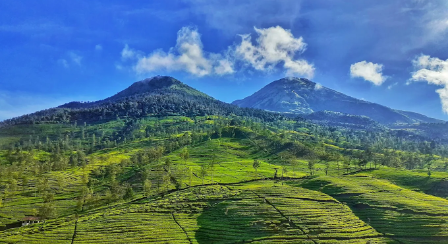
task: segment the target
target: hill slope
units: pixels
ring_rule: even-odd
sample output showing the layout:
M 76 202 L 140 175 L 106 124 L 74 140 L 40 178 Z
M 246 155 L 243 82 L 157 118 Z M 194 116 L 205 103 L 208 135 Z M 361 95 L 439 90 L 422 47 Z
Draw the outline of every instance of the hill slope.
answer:
M 385 106 L 354 98 L 328 88 L 320 86 L 313 82 L 303 78 L 283 78 L 269 84 L 252 95 L 241 100 L 237 100 L 232 103 L 241 107 L 255 108 L 286 113 L 305 114 L 324 110 L 338 112 L 355 115 L 366 116 L 376 121 L 384 124 L 405 123 L 409 124 L 422 122 L 427 123 L 439 123 L 444 121 L 431 118 L 420 114 L 392 109 Z
M 219 101 L 169 76 L 158 76 L 134 83 L 131 86 L 115 95 L 100 101 L 90 102 L 72 102 L 56 107 L 0 122 L 0 126 L 22 124 L 51 123 L 64 123 L 83 122 L 94 123 L 114 120 L 118 117 L 137 118 L 154 115 L 159 116 L 177 115 L 190 116 L 219 115 L 247 115 L 258 118 L 277 117 L 281 116 L 261 110 L 245 109 Z

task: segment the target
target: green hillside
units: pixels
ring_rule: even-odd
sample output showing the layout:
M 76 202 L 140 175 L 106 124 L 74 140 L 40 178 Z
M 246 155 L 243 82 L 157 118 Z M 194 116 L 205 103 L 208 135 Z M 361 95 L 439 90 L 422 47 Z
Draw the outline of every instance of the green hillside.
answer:
M 149 87 L 147 93 L 135 94 L 151 82 L 146 81 L 128 91 L 133 96 L 123 98 L 122 94 L 112 102 L 74 103 L 4 122 L 0 129 L 0 243 L 278 243 L 448 243 L 447 145 L 441 142 L 431 141 L 407 133 L 380 127 L 370 131 L 316 124 L 306 120 L 253 109 L 243 109 L 217 101 L 170 78 L 167 87 Z M 37 218 L 40 222 L 21 227 L 23 218 Z

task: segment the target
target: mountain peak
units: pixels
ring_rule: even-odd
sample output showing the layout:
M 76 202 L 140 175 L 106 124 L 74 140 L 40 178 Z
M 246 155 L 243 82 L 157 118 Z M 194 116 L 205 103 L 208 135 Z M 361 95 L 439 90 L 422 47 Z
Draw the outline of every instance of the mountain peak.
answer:
M 183 94 L 181 95 L 201 97 L 209 99 L 213 99 L 213 98 L 191 87 L 172 77 L 168 76 L 155 76 L 153 77 L 144 79 L 140 81 L 135 82 L 127 88 L 110 97 L 99 101 L 83 103 L 84 102 L 72 102 L 59 106 L 59 108 L 83 108 L 92 106 L 96 106 L 105 102 L 115 102 L 124 99 L 128 98 L 135 99 L 136 96 L 164 95 Z
M 312 85 L 316 84 L 316 83 L 305 78 L 291 77 L 285 77 L 278 80 L 272 82 L 271 84 L 279 84 L 277 83 L 284 84 L 288 84 L 305 85 Z
M 324 88 L 321 85 L 314 82 L 305 78 L 291 77 L 286 77 L 281 79 L 274 81 L 266 86 L 266 87 L 273 88 L 279 88 L 295 90 L 301 89 L 307 90 L 311 90 Z
M 354 98 L 328 88 L 304 78 L 286 77 L 281 79 L 274 81 L 252 95 L 241 100 L 234 101 L 232 104 L 242 107 L 257 108 L 272 111 L 297 114 L 311 114 L 311 113 L 325 110 L 360 116 L 366 116 L 376 121 L 384 124 L 403 123 L 414 123 L 439 121 L 419 114 L 394 110 L 385 106 L 369 102 Z
M 150 92 L 153 93 L 159 90 L 168 89 L 175 87 L 175 86 L 180 87 L 187 86 L 175 78 L 168 76 L 154 76 L 154 77 L 143 79 L 145 80 L 138 81 L 134 83 L 130 86 L 124 90 L 109 98 L 107 98 L 112 100 L 120 98 L 131 96 Z
M 173 85 L 179 85 L 183 84 L 183 83 L 176 79 L 172 77 L 168 76 L 163 76 L 157 75 L 159 76 L 155 76 L 148 78 L 143 79 L 145 80 L 138 81 L 134 83 L 133 84 L 133 85 L 140 86 L 147 86 L 163 88 L 165 87 L 169 87 Z

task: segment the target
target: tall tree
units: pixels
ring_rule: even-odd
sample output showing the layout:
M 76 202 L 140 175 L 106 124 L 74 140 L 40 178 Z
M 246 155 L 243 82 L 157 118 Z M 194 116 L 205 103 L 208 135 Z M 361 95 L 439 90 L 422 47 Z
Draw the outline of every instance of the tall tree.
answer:
M 256 158 L 253 163 L 253 165 L 252 165 L 256 172 L 258 171 L 256 170 L 260 167 L 260 163 Z
M 202 180 L 202 185 L 204 185 L 204 179 L 206 175 L 207 177 L 208 171 L 207 166 L 203 164 L 200 169 L 199 175 Z
M 143 190 L 146 197 L 152 196 L 151 195 L 152 190 L 151 187 L 152 189 L 152 184 L 151 180 L 147 179 L 144 182 L 143 186 Z
M 187 147 L 184 147 L 181 151 L 179 155 L 184 162 L 185 165 L 186 163 L 189 158 L 189 152 Z

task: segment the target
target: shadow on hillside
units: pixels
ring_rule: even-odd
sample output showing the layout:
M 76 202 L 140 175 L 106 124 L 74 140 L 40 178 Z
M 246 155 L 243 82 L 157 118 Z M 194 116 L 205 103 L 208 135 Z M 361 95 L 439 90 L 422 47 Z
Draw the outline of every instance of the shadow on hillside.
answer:
M 441 226 L 436 226 L 444 221 L 434 217 L 418 214 L 406 213 L 393 210 L 390 208 L 382 208 L 372 207 L 367 204 L 358 203 L 356 204 L 348 205 L 355 215 L 379 232 L 388 236 L 395 236 L 395 239 L 401 240 L 420 239 L 435 237 L 441 232 Z M 337 200 L 344 202 L 349 201 L 342 199 Z M 353 200 L 351 200 L 352 204 Z
M 414 212 L 404 206 L 394 205 L 396 206 L 381 206 L 383 203 L 378 203 L 363 196 L 363 193 L 353 193 L 347 192 L 347 189 L 343 188 L 324 180 L 315 180 L 313 181 L 305 181 L 299 186 L 313 190 L 320 191 L 333 197 L 348 206 L 356 216 L 379 232 L 388 236 L 394 239 L 404 240 L 434 238 L 440 233 L 444 220 L 437 218 L 437 217 Z
M 195 237 L 198 243 L 243 243 L 252 239 L 261 237 L 270 236 L 270 234 L 263 231 L 257 223 L 261 218 L 257 218 L 255 209 L 249 212 L 244 212 L 244 207 L 241 209 L 239 205 L 244 205 L 244 203 L 239 201 L 226 200 L 219 202 L 210 202 L 211 207 L 207 208 L 197 219 L 199 229 L 195 232 Z

